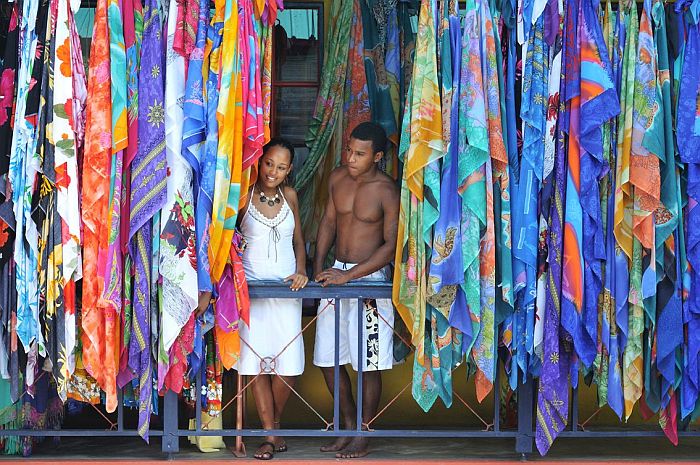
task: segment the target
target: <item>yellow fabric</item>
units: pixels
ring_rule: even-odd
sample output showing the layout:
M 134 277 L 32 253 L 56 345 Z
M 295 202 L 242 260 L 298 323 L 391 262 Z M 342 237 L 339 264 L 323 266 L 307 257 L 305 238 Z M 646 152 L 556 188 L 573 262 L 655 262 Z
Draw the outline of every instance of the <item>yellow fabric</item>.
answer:
M 191 444 L 196 445 L 200 452 L 206 453 L 217 452 L 221 449 L 225 449 L 226 445 L 221 436 L 188 436 L 188 439 Z M 202 430 L 219 430 L 223 428 L 222 417 L 221 415 L 214 417 L 209 416 L 206 412 L 202 412 L 201 416 Z M 189 429 L 193 431 L 196 427 L 196 421 L 194 418 L 189 420 Z

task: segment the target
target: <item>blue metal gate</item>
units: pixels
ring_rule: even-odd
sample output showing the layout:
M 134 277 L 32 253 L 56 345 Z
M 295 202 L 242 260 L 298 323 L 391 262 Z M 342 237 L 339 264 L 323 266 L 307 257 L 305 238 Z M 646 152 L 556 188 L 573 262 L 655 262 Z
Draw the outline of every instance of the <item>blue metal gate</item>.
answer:
M 454 429 L 417 429 L 375 428 L 363 429 L 362 414 L 362 363 L 357 375 L 357 427 L 351 430 L 340 430 L 339 383 L 335 382 L 333 421 L 325 421 L 327 428 L 289 429 L 269 430 L 242 428 L 210 430 L 202 424 L 201 409 L 195 407 L 195 429 L 180 429 L 179 424 L 179 396 L 173 392 L 168 392 L 164 397 L 162 416 L 162 429 L 152 428 L 148 434 L 153 437 L 162 437 L 162 451 L 169 456 L 179 451 L 179 438 L 190 436 L 220 436 L 233 437 L 279 435 L 294 437 L 334 437 L 343 436 L 442 438 L 515 438 L 514 452 L 524 458 L 533 451 L 534 433 L 533 414 L 535 410 L 534 380 L 530 379 L 517 390 L 517 429 L 502 429 L 500 422 L 499 388 L 493 390 L 494 400 L 492 423 L 488 424 L 479 417 L 486 428 Z M 250 298 L 301 298 L 354 299 L 361 310 L 364 299 L 391 298 L 391 284 L 382 282 L 351 283 L 344 286 L 322 287 L 312 282 L 304 289 L 294 292 L 285 285 L 277 282 L 249 282 Z M 80 437 L 84 436 L 107 437 L 138 437 L 137 430 L 124 428 L 124 410 L 120 392 L 116 422 L 111 423 L 108 429 L 83 429 L 37 430 L 28 429 L 2 430 L 3 435 L 43 437 Z M 627 427 L 592 431 L 584 428 L 588 420 L 579 423 L 578 390 L 572 390 L 570 425 L 567 430 L 561 433 L 560 437 L 663 437 L 663 432 Z M 339 312 L 335 312 L 335 329 L 336 351 L 335 379 L 339 379 L 339 357 L 338 344 L 340 327 Z M 687 429 L 678 433 L 682 437 L 700 437 L 700 431 Z M 241 403 L 242 389 L 227 405 L 236 400 Z M 196 392 L 200 392 L 201 377 L 197 376 Z M 361 331 L 362 325 L 358 323 L 358 341 L 362 336 Z M 474 413 L 470 406 L 455 393 L 458 398 Z M 364 312 L 359 311 L 357 319 L 363 318 Z M 498 377 L 494 384 L 498 387 Z

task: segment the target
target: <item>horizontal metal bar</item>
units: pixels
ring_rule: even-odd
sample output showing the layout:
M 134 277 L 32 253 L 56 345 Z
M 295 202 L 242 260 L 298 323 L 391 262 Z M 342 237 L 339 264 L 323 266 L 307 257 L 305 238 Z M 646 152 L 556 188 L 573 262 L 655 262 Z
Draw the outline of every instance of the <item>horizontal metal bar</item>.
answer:
M 618 430 L 604 431 L 584 431 L 578 430 L 576 431 L 564 431 L 559 433 L 559 437 L 587 438 L 604 437 L 628 438 L 641 437 L 663 437 L 666 435 L 661 431 L 633 431 Z M 678 431 L 678 437 L 700 437 L 700 431 Z
M 67 437 L 90 436 L 98 436 L 102 437 L 109 436 L 119 437 L 134 436 L 139 436 L 138 430 L 124 430 L 120 431 L 114 430 L 72 430 L 68 429 L 56 430 L 36 430 L 30 429 L 8 430 L 0 430 L 0 437 L 9 436 L 23 436 L 46 437 Z M 149 430 L 149 436 L 163 436 L 163 431 L 155 430 Z
M 254 298 L 335 298 L 348 299 L 361 297 L 374 299 L 383 298 L 391 298 L 392 294 L 392 287 L 391 283 L 383 281 L 369 281 L 353 282 L 340 286 L 330 286 L 324 287 L 315 282 L 309 282 L 306 287 L 297 291 L 292 291 L 287 283 L 276 281 L 262 281 L 248 280 L 249 297 Z
M 518 431 L 499 431 L 501 432 L 474 430 L 394 430 L 390 429 L 369 431 L 347 430 L 334 431 L 330 430 L 288 429 L 272 430 L 250 429 L 231 429 L 196 431 L 181 429 L 177 431 L 179 436 L 223 436 L 227 437 L 236 436 L 274 436 L 281 435 L 291 437 L 354 437 L 358 436 L 377 437 L 447 437 L 482 438 L 516 437 Z

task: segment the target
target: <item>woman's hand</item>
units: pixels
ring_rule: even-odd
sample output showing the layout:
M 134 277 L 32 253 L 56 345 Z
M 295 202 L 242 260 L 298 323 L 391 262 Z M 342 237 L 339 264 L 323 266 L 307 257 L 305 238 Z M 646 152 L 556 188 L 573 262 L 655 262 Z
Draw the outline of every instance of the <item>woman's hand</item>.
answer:
M 290 289 L 293 291 L 297 291 L 300 289 L 304 288 L 307 284 L 309 280 L 307 276 L 303 273 L 296 273 L 292 275 L 285 278 L 284 282 L 291 282 Z

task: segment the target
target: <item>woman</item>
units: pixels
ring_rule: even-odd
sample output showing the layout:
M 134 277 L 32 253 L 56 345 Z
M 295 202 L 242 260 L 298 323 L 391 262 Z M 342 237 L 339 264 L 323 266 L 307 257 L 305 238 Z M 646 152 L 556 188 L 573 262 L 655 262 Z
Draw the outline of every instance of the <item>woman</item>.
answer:
M 240 214 L 240 230 L 247 244 L 242 258 L 247 280 L 282 280 L 289 282 L 292 290 L 302 289 L 309 282 L 305 272 L 306 252 L 300 223 L 298 199 L 295 190 L 284 182 L 292 169 L 294 148 L 286 139 L 277 138 L 270 141 L 264 148 L 259 164 L 258 180 L 249 191 L 249 202 Z M 239 374 L 257 376 L 252 384 L 257 410 L 264 429 L 279 429 L 281 416 L 297 376 L 304 371 L 304 350 L 301 332 L 302 299 L 271 299 L 250 299 L 250 325 L 240 324 L 241 354 L 238 366 Z M 255 453 L 255 458 L 263 460 L 273 459 L 275 453 L 288 450 L 282 438 L 268 436 Z

